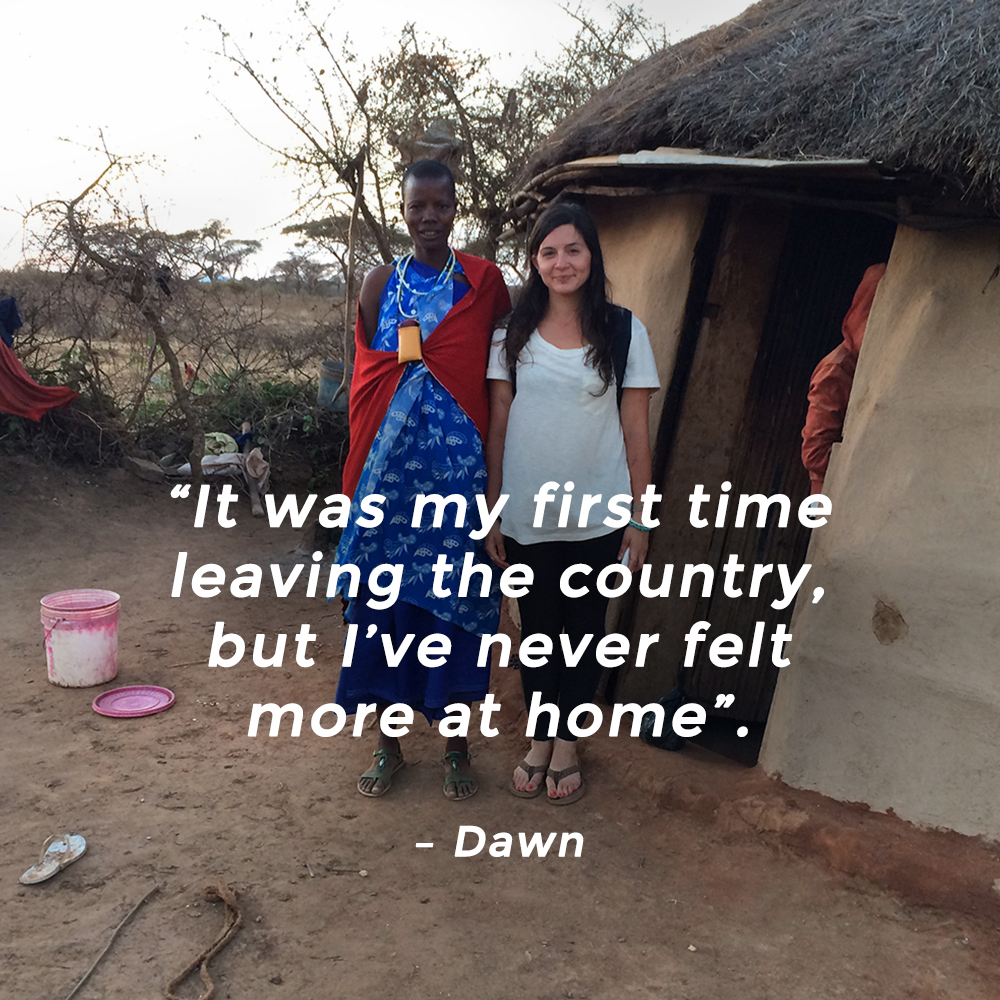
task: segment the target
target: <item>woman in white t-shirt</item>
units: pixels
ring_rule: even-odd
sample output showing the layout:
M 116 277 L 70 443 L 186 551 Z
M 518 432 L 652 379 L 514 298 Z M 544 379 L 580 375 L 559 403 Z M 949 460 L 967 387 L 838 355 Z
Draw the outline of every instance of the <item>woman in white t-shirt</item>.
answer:
M 552 640 L 554 653 L 543 667 L 520 666 L 526 704 L 537 694 L 542 704 L 556 704 L 560 711 L 556 738 L 545 738 L 548 716 L 543 715 L 537 736 L 511 778 L 510 791 L 520 797 L 533 797 L 546 790 L 551 803 L 563 806 L 579 799 L 586 790 L 577 755 L 576 738 L 566 725 L 573 708 L 592 701 L 601 673 L 595 649 L 603 633 L 608 600 L 597 592 L 594 581 L 601 567 L 626 559 L 634 572 L 644 563 L 649 528 L 629 513 L 628 498 L 635 498 L 635 510 L 652 474 L 647 415 L 650 392 L 660 386 L 645 326 L 633 317 L 620 395 L 614 381 L 625 352 L 613 345 L 627 314 L 608 303 L 603 259 L 595 225 L 582 207 L 564 202 L 541 214 L 530 237 L 531 274 L 505 329 L 495 333 L 488 370 L 491 412 L 486 451 L 490 508 L 506 493 L 501 525 L 492 529 L 486 549 L 498 566 L 521 563 L 531 566 L 535 578 L 529 593 L 518 600 L 523 634 L 545 633 Z M 573 580 L 589 584 L 589 593 L 571 599 L 558 586 L 564 569 L 580 562 L 594 568 L 591 576 Z M 559 636 L 564 631 L 571 650 L 578 651 L 589 633 L 591 638 L 576 666 L 566 666 Z

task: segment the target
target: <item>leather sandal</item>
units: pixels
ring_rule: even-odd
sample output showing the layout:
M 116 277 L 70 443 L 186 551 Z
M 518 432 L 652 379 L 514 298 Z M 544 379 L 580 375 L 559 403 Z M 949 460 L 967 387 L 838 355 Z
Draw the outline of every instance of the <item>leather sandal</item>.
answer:
M 471 754 L 459 751 L 449 751 L 444 754 L 443 760 L 449 767 L 449 771 L 445 779 L 443 790 L 445 797 L 452 801 L 463 801 L 473 796 L 479 789 L 478 779 L 474 775 L 461 773 L 457 762 L 462 759 L 471 760 Z M 471 786 L 470 791 L 463 795 L 459 796 L 458 791 Z M 454 788 L 455 794 L 449 794 L 449 788 Z
M 391 786 L 393 774 L 403 766 L 404 762 L 401 752 L 381 748 L 373 751 L 373 756 L 379 758 L 377 764 L 372 768 L 361 775 L 358 782 L 358 792 L 367 797 L 380 797 L 386 793 Z M 371 790 L 365 790 L 360 786 L 363 779 L 369 779 L 377 782 Z

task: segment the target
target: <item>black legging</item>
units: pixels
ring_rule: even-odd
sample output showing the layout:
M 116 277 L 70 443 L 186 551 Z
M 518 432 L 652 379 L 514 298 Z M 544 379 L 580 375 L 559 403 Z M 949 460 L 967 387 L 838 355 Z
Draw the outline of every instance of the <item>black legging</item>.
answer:
M 541 692 L 541 703 L 555 703 L 561 712 L 556 736 L 562 740 L 574 741 L 578 738 L 568 730 L 567 720 L 574 708 L 593 700 L 602 669 L 596 658 L 597 643 L 603 638 L 608 599 L 596 591 L 596 578 L 601 569 L 616 562 L 624 529 L 595 538 L 576 541 L 553 541 L 524 545 L 510 538 L 504 539 L 508 564 L 525 563 L 533 570 L 534 580 L 528 594 L 518 599 L 523 636 L 541 633 L 552 639 L 554 650 L 545 666 L 531 667 L 521 664 L 520 673 L 526 705 L 530 706 L 534 692 Z M 567 597 L 560 591 L 559 582 L 564 569 L 576 563 L 585 563 L 594 569 L 589 577 L 574 577 L 573 586 L 589 586 L 589 593 L 575 598 Z M 568 668 L 564 661 L 559 636 L 565 630 L 572 648 L 576 649 L 586 633 L 595 636 L 577 666 Z M 533 739 L 548 741 L 547 720 L 544 715 Z

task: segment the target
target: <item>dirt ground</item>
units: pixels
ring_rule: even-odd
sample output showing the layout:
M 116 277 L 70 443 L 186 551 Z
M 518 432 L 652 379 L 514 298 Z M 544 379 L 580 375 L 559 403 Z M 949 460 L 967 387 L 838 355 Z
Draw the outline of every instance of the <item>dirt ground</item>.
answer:
M 368 766 L 374 736 L 317 738 L 308 727 L 308 713 L 333 697 L 343 634 L 334 606 L 296 594 L 285 599 L 170 598 L 176 553 L 186 549 L 193 564 L 288 561 L 302 536 L 252 520 L 243 500 L 233 529 L 191 527 L 195 501 L 170 499 L 168 487 L 143 483 L 120 471 L 68 471 L 0 458 L 0 677 L 0 964 L 4 997 L 55 1000 L 69 994 L 132 906 L 158 884 L 77 996 L 108 1000 L 162 997 L 166 983 L 215 938 L 223 919 L 221 904 L 204 901 L 203 886 L 221 878 L 237 891 L 246 924 L 211 966 L 219 998 L 479 998 L 483 1000 L 644 997 L 677 1000 L 808 1000 L 844 997 L 991 1000 L 1000 993 L 997 924 L 976 906 L 922 907 L 852 871 L 868 871 L 798 847 L 780 833 L 807 824 L 799 807 L 767 811 L 765 798 L 733 798 L 725 789 L 765 779 L 696 747 L 670 755 L 631 740 L 594 737 L 584 755 L 590 791 L 577 806 L 556 810 L 542 799 L 518 801 L 503 790 L 524 743 L 517 731 L 516 674 L 498 672 L 504 732 L 472 741 L 482 791 L 466 803 L 445 801 L 439 736 L 419 725 L 404 741 L 407 764 L 387 797 L 369 801 L 355 792 L 356 776 Z M 37 601 L 48 592 L 94 585 L 122 594 L 118 684 L 151 683 L 173 688 L 177 704 L 164 714 L 133 720 L 105 718 L 90 711 L 97 689 L 62 689 L 47 682 Z M 245 636 L 295 630 L 306 621 L 318 635 L 317 664 L 311 668 L 206 667 L 215 621 Z M 582 858 L 455 858 L 454 845 L 460 823 L 493 832 L 576 831 L 585 836 Z M 48 834 L 83 833 L 89 852 L 49 882 L 26 888 L 18 882 Z M 301 737 L 246 736 L 251 705 L 269 701 L 301 703 L 307 714 Z M 952 852 L 947 842 L 907 829 L 917 850 Z M 985 846 L 969 845 L 987 870 L 996 860 Z M 196 979 L 180 995 L 199 996 Z

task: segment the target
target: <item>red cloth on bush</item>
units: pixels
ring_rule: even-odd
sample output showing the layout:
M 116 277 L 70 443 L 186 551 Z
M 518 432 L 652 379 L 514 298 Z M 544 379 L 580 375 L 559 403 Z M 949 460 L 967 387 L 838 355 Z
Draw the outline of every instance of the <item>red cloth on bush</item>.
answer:
M 12 349 L 0 340 L 0 412 L 28 418 L 37 421 L 50 409 L 65 407 L 78 397 L 79 393 L 67 387 L 48 387 L 39 385 L 28 374 Z
M 471 287 L 422 344 L 422 358 L 431 374 L 440 382 L 474 423 L 481 437 L 485 439 L 489 417 L 489 399 L 485 376 L 493 330 L 497 322 L 510 308 L 509 295 L 501 273 L 495 264 L 480 258 L 456 252 L 456 256 Z M 359 310 L 355 328 L 355 358 L 349 403 L 350 447 L 343 471 L 342 492 L 352 498 L 369 452 L 392 399 L 405 366 L 399 363 L 397 352 L 373 351 L 367 344 Z

